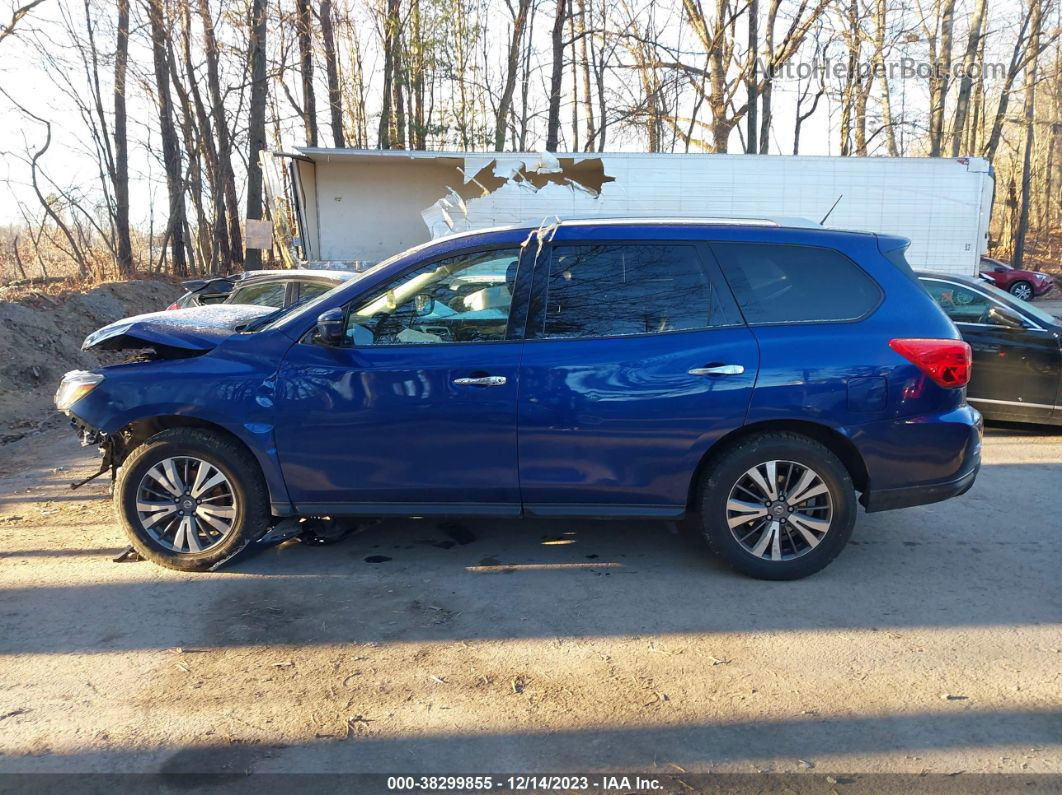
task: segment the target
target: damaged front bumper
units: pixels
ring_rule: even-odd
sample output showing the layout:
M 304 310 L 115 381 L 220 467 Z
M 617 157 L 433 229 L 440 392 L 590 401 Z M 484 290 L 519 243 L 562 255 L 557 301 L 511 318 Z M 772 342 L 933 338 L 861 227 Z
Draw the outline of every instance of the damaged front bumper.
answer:
M 122 443 L 120 438 L 103 432 L 90 426 L 71 412 L 67 411 L 72 426 L 76 432 L 83 447 L 97 446 L 101 456 L 100 468 L 95 473 L 84 479 L 71 483 L 72 491 L 110 471 L 112 483 L 116 477 L 117 467 L 120 460 L 116 448 Z

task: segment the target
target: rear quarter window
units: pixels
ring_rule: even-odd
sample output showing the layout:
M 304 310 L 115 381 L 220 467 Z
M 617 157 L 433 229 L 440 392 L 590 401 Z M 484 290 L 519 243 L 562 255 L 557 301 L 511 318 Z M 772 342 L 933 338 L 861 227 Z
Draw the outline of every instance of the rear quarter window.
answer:
M 882 290 L 857 264 L 839 251 L 822 247 L 794 245 L 722 242 L 710 244 L 748 324 L 778 324 L 808 322 L 840 322 L 857 320 L 869 314 L 881 302 Z

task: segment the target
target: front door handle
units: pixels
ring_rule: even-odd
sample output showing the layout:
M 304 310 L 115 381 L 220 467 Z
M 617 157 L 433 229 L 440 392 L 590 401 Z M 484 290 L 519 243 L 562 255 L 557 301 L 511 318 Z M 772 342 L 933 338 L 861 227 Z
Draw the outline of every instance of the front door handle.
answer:
M 507 378 L 503 376 L 485 376 L 483 377 L 467 377 L 454 379 L 453 384 L 463 386 L 501 386 L 507 384 Z
M 742 365 L 732 365 L 716 365 L 690 369 L 687 374 L 694 376 L 725 375 L 737 375 L 745 373 Z

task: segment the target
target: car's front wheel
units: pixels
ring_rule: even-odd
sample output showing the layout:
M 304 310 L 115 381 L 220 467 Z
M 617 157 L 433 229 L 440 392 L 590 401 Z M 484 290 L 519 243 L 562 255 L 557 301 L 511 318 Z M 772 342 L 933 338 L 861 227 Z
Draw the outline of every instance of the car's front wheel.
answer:
M 837 456 L 819 442 L 794 433 L 768 433 L 746 439 L 723 452 L 707 474 L 701 488 L 701 519 L 703 530 L 712 547 L 733 569 L 755 578 L 773 580 L 799 579 L 819 571 L 837 556 L 851 537 L 856 513 L 856 498 L 850 474 Z
M 1018 281 L 1011 285 L 1009 292 L 1016 297 L 1022 300 L 1031 301 L 1034 295 L 1034 290 L 1031 284 L 1026 281 Z
M 114 495 L 116 510 L 135 550 L 143 557 L 165 567 L 186 571 L 206 571 L 229 559 L 267 531 L 269 519 L 268 494 L 257 464 L 246 450 L 234 441 L 202 429 L 174 428 L 154 435 L 130 453 L 119 470 Z

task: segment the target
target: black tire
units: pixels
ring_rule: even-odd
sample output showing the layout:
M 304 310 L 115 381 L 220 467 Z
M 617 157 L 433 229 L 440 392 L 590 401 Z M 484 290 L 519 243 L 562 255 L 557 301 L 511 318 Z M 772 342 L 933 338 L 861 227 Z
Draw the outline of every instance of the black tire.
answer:
M 268 530 L 270 517 L 268 493 L 259 466 L 247 450 L 234 441 L 206 430 L 190 428 L 175 428 L 160 432 L 148 439 L 128 455 L 118 472 L 114 493 L 114 504 L 121 523 L 135 550 L 144 558 L 164 567 L 184 571 L 207 571 L 235 556 Z M 137 509 L 138 492 L 149 470 L 170 458 L 193 458 L 205 462 L 222 474 L 231 486 L 233 522 L 216 544 L 199 552 L 180 552 L 168 547 L 146 529 Z
M 806 577 L 824 568 L 840 553 L 851 537 L 857 510 L 855 493 L 850 475 L 838 457 L 820 443 L 796 433 L 776 432 L 749 437 L 724 451 L 702 478 L 699 505 L 703 532 L 711 547 L 733 569 L 752 578 L 771 580 L 791 580 Z M 737 539 L 729 526 L 727 506 L 731 493 L 751 469 L 770 461 L 792 462 L 817 474 L 828 490 L 828 499 L 831 504 L 828 528 L 814 547 L 805 543 L 792 525 L 781 521 L 778 535 L 790 528 L 791 557 L 772 560 L 757 556 Z M 755 527 L 751 518 L 750 523 L 739 527 L 735 532 Z M 798 543 L 809 548 L 798 554 Z
M 1009 289 L 1010 293 L 1021 300 L 1031 301 L 1034 296 L 1034 290 L 1032 284 L 1027 281 L 1022 280 L 1013 283 Z

